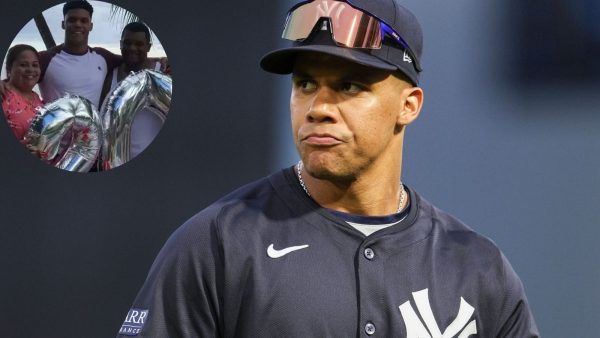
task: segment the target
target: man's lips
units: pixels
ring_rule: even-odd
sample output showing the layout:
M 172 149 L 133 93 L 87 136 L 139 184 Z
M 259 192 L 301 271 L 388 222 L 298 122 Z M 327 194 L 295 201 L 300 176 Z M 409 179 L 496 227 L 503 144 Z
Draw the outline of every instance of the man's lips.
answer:
M 343 141 L 336 137 L 332 135 L 328 134 L 310 134 L 302 138 L 302 142 L 309 145 L 318 146 L 331 146 L 343 143 Z

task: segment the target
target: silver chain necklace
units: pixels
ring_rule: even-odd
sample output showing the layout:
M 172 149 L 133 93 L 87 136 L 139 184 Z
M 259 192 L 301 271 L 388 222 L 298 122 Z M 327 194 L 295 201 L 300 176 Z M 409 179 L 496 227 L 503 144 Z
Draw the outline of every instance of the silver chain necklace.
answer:
M 310 197 L 311 195 L 308 190 L 302 177 L 303 162 L 301 160 L 297 163 L 296 167 L 298 179 L 301 186 L 306 194 Z M 400 213 L 403 209 L 403 207 L 406 197 L 406 192 L 403 185 L 401 181 L 400 182 L 400 186 L 401 192 L 399 205 L 397 210 L 396 213 Z

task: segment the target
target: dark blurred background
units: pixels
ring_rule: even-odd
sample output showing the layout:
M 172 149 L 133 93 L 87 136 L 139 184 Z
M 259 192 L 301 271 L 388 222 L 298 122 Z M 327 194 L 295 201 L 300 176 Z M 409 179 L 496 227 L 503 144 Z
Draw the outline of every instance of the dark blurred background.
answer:
M 515 79 L 529 85 L 538 85 L 542 83 L 555 83 L 562 82 L 575 84 L 581 82 L 599 84 L 600 77 L 600 2 L 593 0 L 579 0 L 575 1 L 561 0 L 544 0 L 524 1 L 512 0 L 513 10 L 515 14 L 515 23 L 513 27 L 513 40 L 516 47 L 512 50 L 516 66 Z
M 170 116 L 153 145 L 127 165 L 106 173 L 74 174 L 48 167 L 25 151 L 4 122 L 0 121 L 0 229 L 0 337 L 114 337 L 158 250 L 176 227 L 214 200 L 238 186 L 295 162 L 297 158 L 291 142 L 288 113 L 289 78 L 262 73 L 257 63 L 264 52 L 284 44 L 279 38 L 290 0 L 212 1 L 174 0 L 164 4 L 124 0 L 117 4 L 137 14 L 155 31 L 166 50 L 173 68 L 174 93 Z M 450 212 L 498 243 L 521 277 L 543 337 L 592 337 L 600 320 L 600 247 L 597 243 L 600 236 L 600 162 L 599 7 L 594 1 L 428 1 L 408 0 L 404 3 L 420 18 L 425 37 L 422 83 L 427 99 L 420 119 L 407 130 L 403 180 L 439 207 Z M 20 28 L 37 13 L 60 2 L 43 0 L 34 2 L 4 2 L 0 17 L 0 53 L 2 57 Z

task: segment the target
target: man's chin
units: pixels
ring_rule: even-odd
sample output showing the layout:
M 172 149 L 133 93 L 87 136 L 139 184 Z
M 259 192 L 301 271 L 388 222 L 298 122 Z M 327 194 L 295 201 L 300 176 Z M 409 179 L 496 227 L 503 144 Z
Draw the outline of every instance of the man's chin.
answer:
M 145 68 L 143 63 L 137 62 L 130 63 L 128 62 L 124 62 L 127 69 L 128 75 L 132 72 L 136 73 L 141 71 Z
M 333 165 L 329 165 L 322 163 L 309 164 L 307 166 L 305 163 L 305 168 L 308 173 L 312 177 L 316 179 L 329 181 L 336 182 L 345 182 L 354 180 L 355 177 L 353 173 Z
M 144 60 L 140 57 L 138 55 L 134 55 L 127 53 L 120 52 L 123 57 L 123 61 L 126 65 L 131 66 L 138 66 L 143 65 L 145 60 Z
M 87 39 L 86 37 L 81 35 L 76 35 L 74 34 L 70 36 L 70 38 L 66 42 L 71 45 L 87 45 Z

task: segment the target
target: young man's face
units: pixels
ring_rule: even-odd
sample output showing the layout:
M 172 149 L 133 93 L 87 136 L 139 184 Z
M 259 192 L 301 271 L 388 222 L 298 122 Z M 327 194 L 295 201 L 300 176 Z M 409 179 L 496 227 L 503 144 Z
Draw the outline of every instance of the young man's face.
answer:
M 72 45 L 87 45 L 88 41 L 88 36 L 93 27 L 91 20 L 90 13 L 84 9 L 71 9 L 66 14 L 62 23 L 62 27 L 65 31 L 65 43 Z
M 401 142 L 396 137 L 400 130 L 401 113 L 406 101 L 406 94 L 412 86 L 387 72 L 364 66 L 339 58 L 316 53 L 302 53 L 296 59 L 292 78 L 293 82 L 290 104 L 292 125 L 296 146 L 307 170 L 314 178 L 333 180 L 351 180 L 359 173 L 377 163 L 384 165 L 391 163 L 397 159 L 401 150 Z
M 121 53 L 124 62 L 130 67 L 143 65 L 147 58 L 147 54 L 149 51 L 151 46 L 144 32 L 132 32 L 125 30 L 120 43 Z

